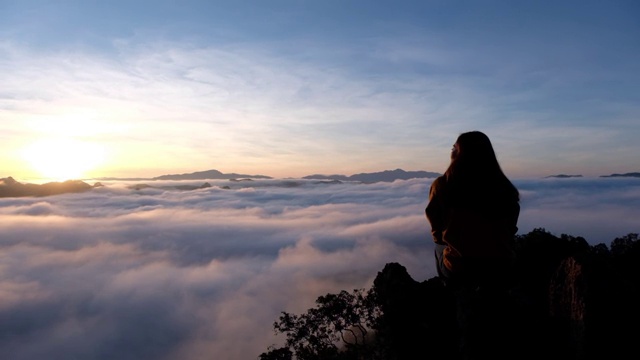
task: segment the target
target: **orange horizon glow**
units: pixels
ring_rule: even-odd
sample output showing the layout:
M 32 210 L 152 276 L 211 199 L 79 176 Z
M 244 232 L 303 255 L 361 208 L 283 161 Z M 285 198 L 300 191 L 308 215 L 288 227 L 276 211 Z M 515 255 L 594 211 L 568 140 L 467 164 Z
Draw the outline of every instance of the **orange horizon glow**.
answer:
M 42 138 L 31 143 L 22 149 L 21 154 L 28 167 L 42 178 L 51 181 L 61 181 L 85 178 L 88 172 L 96 169 L 105 163 L 106 151 L 102 146 L 88 142 L 79 140 L 72 138 L 61 138 Z

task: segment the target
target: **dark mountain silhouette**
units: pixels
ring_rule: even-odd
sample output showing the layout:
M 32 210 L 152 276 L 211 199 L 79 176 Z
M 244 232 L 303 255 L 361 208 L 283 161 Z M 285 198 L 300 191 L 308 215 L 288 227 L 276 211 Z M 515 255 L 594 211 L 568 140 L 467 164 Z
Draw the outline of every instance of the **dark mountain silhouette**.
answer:
M 69 180 L 62 182 L 51 182 L 42 184 L 21 183 L 10 177 L 0 179 L 0 197 L 14 197 L 47 196 L 68 193 L 75 193 L 87 191 L 93 189 L 93 188 L 103 186 L 99 183 L 94 184 L 93 186 L 79 180 Z
M 195 180 L 218 179 L 234 180 L 235 179 L 271 179 L 273 178 L 265 175 L 252 175 L 232 173 L 226 174 L 214 169 L 210 170 L 179 174 L 168 174 L 155 177 L 132 177 L 128 178 L 114 177 L 104 177 L 96 178 L 96 180 L 107 181 L 140 181 L 163 180 Z
M 301 179 L 325 180 L 344 181 L 353 181 L 365 183 L 386 182 L 392 182 L 396 180 L 406 180 L 416 178 L 434 178 L 442 175 L 441 173 L 425 171 L 406 171 L 402 169 L 397 169 L 393 170 L 386 170 L 378 172 L 368 173 L 361 173 L 350 175 L 335 174 L 331 175 L 315 174 L 305 176 Z M 138 181 L 161 180 L 195 180 L 218 179 L 236 180 L 239 179 L 272 179 L 274 178 L 266 175 L 253 175 L 233 173 L 223 173 L 217 170 L 214 169 L 210 170 L 179 174 L 170 174 L 147 178 L 129 178 L 107 177 L 96 178 L 96 180 L 107 181 Z M 599 177 L 640 177 L 640 173 L 634 172 L 629 173 L 604 175 Z M 576 178 L 583 177 L 583 175 L 556 174 L 544 177 L 547 178 Z
M 391 182 L 397 180 L 405 180 L 415 178 L 431 178 L 439 176 L 439 173 L 423 171 L 405 171 L 400 168 L 395 170 L 388 170 L 380 172 L 368 173 L 362 173 L 348 176 L 344 175 L 323 175 L 317 174 L 304 176 L 303 179 L 327 180 L 342 181 L 357 181 L 366 183 L 383 182 Z M 227 179 L 231 180 L 242 179 L 272 179 L 272 177 L 261 175 L 250 175 L 233 173 L 225 174 L 217 170 L 209 170 L 192 173 L 164 175 L 152 178 L 150 180 L 190 180 L 213 179 Z
M 578 175 L 559 174 L 558 174 L 556 175 L 551 175 L 544 177 L 547 178 L 580 178 L 584 176 L 578 174 Z
M 620 174 L 616 173 L 608 175 L 603 175 L 600 177 L 635 177 L 640 178 L 640 172 L 628 172 L 630 173 L 626 173 Z
M 188 191 L 200 189 L 210 188 L 212 186 L 207 181 L 201 185 L 186 185 L 164 186 L 154 186 L 143 183 L 144 184 L 137 184 L 128 186 L 129 189 L 136 190 L 141 190 L 149 188 L 154 188 L 168 190 L 181 190 Z
M 419 282 L 412 278 L 405 267 L 398 263 L 388 263 L 377 275 L 370 290 L 359 289 L 321 296 L 316 301 L 316 307 L 300 315 L 283 312 L 273 329 L 286 336 L 285 346 L 278 348 L 273 346 L 259 356 L 259 360 L 292 359 L 302 360 L 319 359 L 367 359 L 371 360 L 430 359 L 464 359 L 456 355 L 462 330 L 474 350 L 465 359 L 557 359 L 590 360 L 629 358 L 638 353 L 640 309 L 640 240 L 635 232 L 614 240 L 608 248 L 605 244 L 590 246 L 584 238 L 562 234 L 559 238 L 540 228 L 516 237 L 517 258 L 510 291 L 499 291 L 489 288 L 453 287 L 436 277 Z M 467 321 L 461 328 L 459 321 L 461 313 Z
M 394 170 L 386 170 L 381 172 L 367 173 L 361 173 L 348 176 L 344 175 L 326 175 L 316 174 L 303 177 L 303 179 L 335 180 L 344 181 L 357 181 L 365 183 L 384 182 L 392 182 L 396 180 L 406 180 L 414 178 L 434 178 L 441 175 L 440 173 L 421 171 L 407 171 L 400 169 Z
M 272 179 L 271 177 L 263 175 L 251 175 L 232 173 L 226 174 L 221 172 L 217 170 L 208 170 L 206 171 L 202 171 L 190 173 L 182 174 L 176 174 L 164 175 L 152 178 L 152 180 L 193 180 L 216 179 L 233 179 L 242 178 L 265 179 Z
M 434 178 L 441 175 L 440 173 L 424 171 L 407 171 L 400 169 L 394 170 L 387 170 L 379 172 L 369 173 L 361 173 L 348 176 L 339 174 L 329 175 L 315 174 L 302 177 L 302 179 L 306 179 L 332 181 L 354 181 L 366 183 L 385 182 L 392 182 L 396 180 L 406 180 L 414 178 Z M 253 175 L 233 173 L 226 174 L 214 169 L 211 170 L 180 174 L 170 174 L 149 178 L 128 178 L 106 177 L 96 178 L 96 180 L 109 181 L 119 180 L 126 181 L 168 180 L 197 180 L 216 179 L 239 180 L 262 179 L 273 179 L 272 177 L 264 175 Z

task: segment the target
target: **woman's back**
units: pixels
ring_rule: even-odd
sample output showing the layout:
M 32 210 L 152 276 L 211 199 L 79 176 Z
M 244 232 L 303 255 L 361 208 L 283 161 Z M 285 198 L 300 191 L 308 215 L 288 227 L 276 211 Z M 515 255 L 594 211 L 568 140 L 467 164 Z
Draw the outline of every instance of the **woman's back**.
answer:
M 453 148 L 451 156 L 451 163 L 444 175 L 435 180 L 432 184 L 426 214 L 431 226 L 435 243 L 444 245 L 442 264 L 446 273 L 460 275 L 463 271 L 479 274 L 485 268 L 499 268 L 513 261 L 513 239 L 518 229 L 517 225 L 520 209 L 518 191 L 501 170 L 491 143 L 486 135 L 477 131 L 460 134 Z

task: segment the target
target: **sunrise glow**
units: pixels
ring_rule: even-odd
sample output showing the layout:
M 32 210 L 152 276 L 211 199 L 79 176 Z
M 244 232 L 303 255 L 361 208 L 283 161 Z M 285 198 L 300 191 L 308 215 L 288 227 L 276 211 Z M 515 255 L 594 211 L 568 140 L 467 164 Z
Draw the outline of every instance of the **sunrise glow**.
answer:
M 104 162 L 105 156 L 105 151 L 103 147 L 92 143 L 71 138 L 55 138 L 51 139 L 43 139 L 35 141 L 23 149 L 22 155 L 27 164 L 44 179 L 55 181 L 60 181 L 84 178 L 88 172 L 97 168 Z

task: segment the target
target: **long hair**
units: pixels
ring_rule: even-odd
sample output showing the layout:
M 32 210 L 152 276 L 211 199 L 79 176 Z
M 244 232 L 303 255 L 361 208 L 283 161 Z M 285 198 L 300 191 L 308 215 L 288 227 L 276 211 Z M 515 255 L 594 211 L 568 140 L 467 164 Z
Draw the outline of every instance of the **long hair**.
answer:
M 519 201 L 519 192 L 503 172 L 500 166 L 490 140 L 485 134 L 479 131 L 471 131 L 460 134 L 456 141 L 458 151 L 452 152 L 451 162 L 445 173 L 448 191 L 455 206 L 476 207 L 487 201 L 502 203 L 513 201 Z

